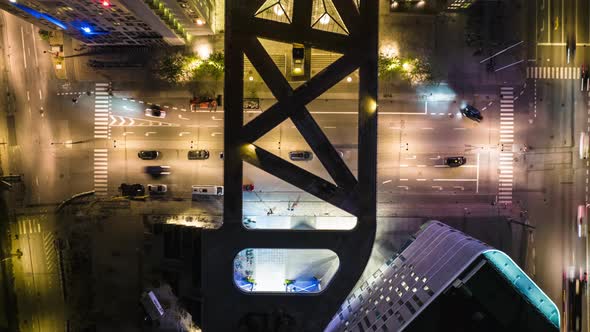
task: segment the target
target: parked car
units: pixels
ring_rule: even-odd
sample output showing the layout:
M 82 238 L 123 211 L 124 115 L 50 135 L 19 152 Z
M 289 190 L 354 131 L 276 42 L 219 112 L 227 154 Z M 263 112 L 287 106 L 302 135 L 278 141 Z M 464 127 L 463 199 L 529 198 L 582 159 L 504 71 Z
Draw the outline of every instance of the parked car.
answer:
M 192 194 L 195 195 L 211 195 L 222 196 L 224 193 L 224 187 L 222 186 L 208 185 L 193 185 L 192 188 Z
M 166 192 L 167 192 L 167 185 L 165 184 L 148 184 L 147 187 L 148 192 L 151 194 L 162 194 Z
M 208 150 L 190 150 L 187 155 L 188 159 L 191 160 L 205 160 L 209 158 L 209 154 L 210 155 Z
M 304 68 L 305 50 L 304 45 L 300 44 L 293 44 L 292 51 L 292 75 L 295 76 L 300 76 L 304 75 Z
M 195 97 L 190 100 L 190 109 L 193 113 L 194 112 L 200 109 L 205 110 L 213 110 L 217 108 L 218 104 L 217 100 L 215 98 L 209 97 Z
M 160 152 L 155 150 L 141 150 L 143 151 L 139 151 L 138 156 L 140 159 L 145 160 L 154 160 L 160 157 Z
M 165 118 L 166 116 L 166 111 L 162 110 L 161 107 L 154 105 L 153 105 L 148 108 L 145 109 L 145 116 L 150 117 L 161 118 Z
M 308 161 L 313 159 L 313 153 L 309 151 L 293 151 L 289 152 L 289 158 L 294 161 Z
M 253 184 L 244 184 L 242 187 L 243 191 L 246 192 L 250 192 L 254 191 L 254 187 L 255 188 Z
M 466 105 L 466 106 L 460 108 L 460 111 L 462 115 L 468 118 L 477 122 L 479 122 L 483 120 L 483 116 L 482 116 L 480 111 L 474 107 L 470 105 Z
M 129 197 L 141 196 L 145 195 L 145 189 L 143 185 L 139 184 L 130 184 L 122 183 L 119 188 L 121 192 L 122 196 L 131 196 Z
M 144 168 L 145 172 L 153 177 L 160 177 L 162 176 L 171 174 L 170 170 L 170 166 L 147 166 Z
M 459 156 L 455 157 L 447 157 L 445 160 L 445 164 L 450 167 L 458 167 L 465 164 L 466 162 L 466 158 L 462 156 Z

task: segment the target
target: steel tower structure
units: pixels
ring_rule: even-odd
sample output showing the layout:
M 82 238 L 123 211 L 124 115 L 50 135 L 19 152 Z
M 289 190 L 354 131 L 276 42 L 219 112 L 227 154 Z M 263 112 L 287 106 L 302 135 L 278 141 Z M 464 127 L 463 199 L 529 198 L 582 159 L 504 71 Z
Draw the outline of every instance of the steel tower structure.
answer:
M 376 220 L 377 104 L 378 0 L 226 0 L 225 60 L 224 199 L 224 223 L 220 229 L 204 233 L 202 245 L 203 281 L 203 331 L 246 331 L 249 320 L 272 320 L 276 318 L 298 331 L 322 331 L 360 278 L 369 258 L 375 238 Z M 307 231 L 283 230 L 248 230 L 242 226 L 242 194 L 243 162 L 253 165 L 357 217 L 357 225 L 353 230 Z M 242 293 L 233 282 L 233 261 L 237 253 L 246 248 L 269 248 L 330 249 L 340 257 L 340 266 L 330 284 L 321 293 L 310 295 Z M 359 68 L 358 111 L 358 176 L 354 176 L 305 106 Z M 340 58 L 294 90 L 272 60 L 258 38 L 288 43 L 295 43 L 342 54 Z M 256 145 L 255 141 L 289 117 L 334 181 L 335 185 L 294 165 Z M 278 101 L 244 126 L 243 98 L 244 79 L 244 55 L 248 58 Z M 322 4 L 332 19 L 339 19 L 337 32 L 319 29 L 313 20 L 312 9 Z M 271 2 L 282 10 L 291 5 L 289 21 L 279 21 L 258 17 L 257 10 Z

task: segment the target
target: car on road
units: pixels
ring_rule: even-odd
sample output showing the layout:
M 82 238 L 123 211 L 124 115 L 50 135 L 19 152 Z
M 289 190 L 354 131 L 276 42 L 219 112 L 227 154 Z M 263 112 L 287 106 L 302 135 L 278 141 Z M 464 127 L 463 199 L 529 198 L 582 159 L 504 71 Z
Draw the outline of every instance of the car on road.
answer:
M 295 76 L 300 76 L 304 75 L 305 50 L 304 45 L 295 43 L 292 47 L 292 75 Z
M 566 39 L 566 56 L 567 64 L 574 60 L 575 56 L 576 47 L 576 43 L 575 34 L 574 34 L 569 33 Z
M 187 156 L 189 160 L 204 160 L 208 159 L 210 154 L 208 150 L 190 150 L 189 152 L 188 150 Z
M 246 192 L 250 192 L 254 191 L 254 187 L 255 188 L 253 184 L 244 184 L 242 187 L 243 191 Z
M 480 111 L 474 107 L 470 105 L 466 105 L 460 108 L 460 110 L 461 114 L 466 117 L 477 122 L 479 122 L 483 120 L 483 116 L 482 116 Z
M 589 137 L 588 133 L 584 132 L 580 132 L 579 149 L 579 158 L 582 159 L 586 159 L 588 158 L 590 146 Z
M 578 205 L 577 218 L 577 233 L 579 238 L 584 237 L 586 237 L 587 233 L 586 211 L 586 205 L 580 204 L 582 205 Z
M 584 287 L 585 289 L 587 283 L 581 272 L 578 272 L 574 266 L 569 266 L 567 273 L 564 273 L 564 295 L 566 295 L 567 301 L 565 301 L 566 308 L 564 308 L 567 314 L 568 320 L 564 323 L 567 324 L 564 330 L 569 331 L 582 332 L 582 310 Z
M 143 160 L 154 160 L 159 158 L 160 154 L 160 152 L 155 150 L 142 150 L 138 152 L 138 157 Z
M 222 186 L 208 185 L 193 185 L 192 188 L 192 195 L 209 195 L 222 196 L 224 193 L 224 187 Z
M 170 166 L 146 166 L 144 169 L 146 174 L 147 174 L 155 178 L 171 174 L 170 170 Z
M 456 156 L 458 157 L 447 157 L 445 160 L 445 165 L 449 166 L 450 167 L 458 167 L 464 165 L 466 162 L 467 161 L 465 157 L 461 156 Z
M 162 110 L 161 107 L 154 105 L 153 105 L 148 108 L 145 109 L 145 116 L 149 117 L 160 118 L 165 118 L 166 116 L 166 111 Z
M 590 91 L 590 70 L 587 64 L 583 64 L 581 67 L 580 71 L 581 85 L 581 91 Z
M 145 194 L 145 188 L 143 185 L 139 184 L 130 184 L 122 183 L 119 188 L 121 192 L 122 196 L 128 196 L 132 197 L 139 196 L 144 196 Z
M 193 112 L 198 111 L 199 109 L 203 110 L 207 110 L 211 111 L 216 109 L 218 105 L 218 101 L 214 98 L 210 97 L 205 97 L 201 96 L 203 97 L 194 97 L 189 101 L 190 105 L 190 111 Z
M 293 161 L 309 161 L 313 159 L 313 153 L 309 151 L 293 151 L 289 152 L 289 158 Z
M 148 184 L 147 187 L 148 192 L 151 194 L 162 194 L 167 192 L 167 185 L 165 184 Z

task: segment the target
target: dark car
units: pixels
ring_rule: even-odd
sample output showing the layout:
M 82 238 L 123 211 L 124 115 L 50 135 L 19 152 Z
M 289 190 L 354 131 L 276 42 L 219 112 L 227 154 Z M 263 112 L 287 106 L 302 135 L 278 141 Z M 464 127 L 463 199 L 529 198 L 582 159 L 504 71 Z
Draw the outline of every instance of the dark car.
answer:
M 568 36 L 566 39 L 566 53 L 567 63 L 569 64 L 575 57 L 576 46 L 576 42 L 575 35 L 573 34 L 568 34 Z
M 460 109 L 461 114 L 466 117 L 472 120 L 479 122 L 483 120 L 483 116 L 482 116 L 480 111 L 474 107 L 470 105 L 466 105 Z
M 141 196 L 145 195 L 145 189 L 143 185 L 139 184 L 128 184 L 122 183 L 120 187 L 119 188 L 122 194 L 122 196 L 129 196 L 133 197 L 137 196 Z
M 141 150 L 143 151 L 139 151 L 138 156 L 140 159 L 145 160 L 154 160 L 158 158 L 160 154 L 159 151 L 151 150 Z
M 564 272 L 564 295 L 567 295 L 566 307 L 565 309 L 567 313 L 568 319 L 566 323 L 567 325 L 567 331 L 582 332 L 582 320 L 583 300 L 583 296 L 587 282 L 586 276 L 581 274 L 581 269 L 579 272 L 575 267 L 571 266 L 567 272 L 567 276 Z
M 313 159 L 313 153 L 309 151 L 291 151 L 293 152 L 289 152 L 289 158 L 294 161 L 308 161 Z
M 146 166 L 145 168 L 145 172 L 155 178 L 170 174 L 170 166 Z
M 590 72 L 589 68 L 587 64 L 583 64 L 581 67 L 581 76 L 580 74 L 581 82 L 581 91 L 590 91 Z
M 191 160 L 204 160 L 209 158 L 209 154 L 210 155 L 208 150 L 190 150 L 187 155 L 188 159 Z
M 445 160 L 445 164 L 450 167 L 458 167 L 465 164 L 466 162 L 466 158 L 462 156 L 457 156 L 459 157 L 447 157 Z

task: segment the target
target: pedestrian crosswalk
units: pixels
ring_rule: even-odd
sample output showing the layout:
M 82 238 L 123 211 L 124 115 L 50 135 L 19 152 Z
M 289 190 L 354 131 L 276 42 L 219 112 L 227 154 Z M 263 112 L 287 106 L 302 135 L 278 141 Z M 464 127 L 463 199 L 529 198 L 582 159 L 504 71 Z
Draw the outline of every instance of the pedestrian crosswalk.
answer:
M 108 180 L 108 149 L 94 149 L 94 187 L 95 195 L 99 196 L 103 196 L 107 194 Z
M 108 124 L 111 105 L 111 102 L 109 94 L 110 87 L 110 83 L 96 83 L 95 88 L 95 108 L 94 131 L 94 138 L 109 138 L 110 134 Z
M 500 94 L 501 94 L 500 105 L 500 141 L 501 149 L 499 157 L 499 176 L 498 203 L 503 204 L 512 204 L 513 182 L 513 161 L 514 155 L 512 148 L 514 141 L 514 91 L 513 87 L 501 87 Z
M 527 78 L 540 79 L 581 79 L 581 73 L 580 68 L 576 67 L 551 67 L 546 66 L 542 67 L 527 67 Z
M 58 259 L 56 254 L 55 245 L 55 238 L 52 232 L 44 232 L 43 235 L 43 245 L 45 257 L 47 273 L 57 273 L 57 261 Z
M 41 226 L 39 220 L 27 218 L 28 217 L 19 217 L 17 223 L 18 227 L 18 231 L 17 234 L 30 234 L 41 233 Z

